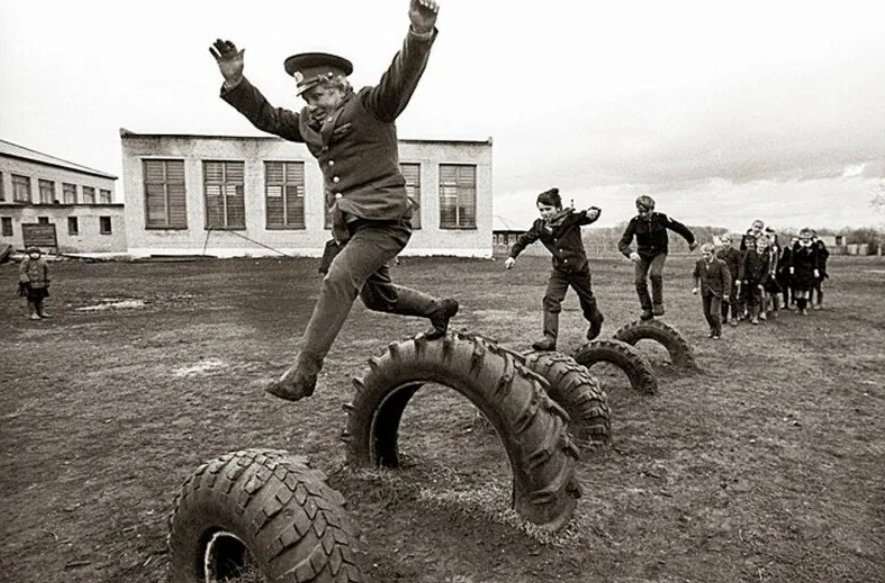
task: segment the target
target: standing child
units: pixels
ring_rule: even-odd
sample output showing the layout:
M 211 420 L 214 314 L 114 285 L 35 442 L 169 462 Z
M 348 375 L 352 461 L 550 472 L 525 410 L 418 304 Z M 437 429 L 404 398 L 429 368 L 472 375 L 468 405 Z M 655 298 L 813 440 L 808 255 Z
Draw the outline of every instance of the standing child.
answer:
M 769 243 L 768 249 L 769 259 L 769 272 L 763 284 L 764 295 L 763 298 L 763 309 L 759 317 L 764 319 L 769 313 L 773 317 L 777 317 L 779 296 L 781 289 L 777 279 L 777 271 L 780 254 L 780 249 L 778 241 L 777 234 L 773 228 L 765 227 L 765 235 Z
M 714 244 L 706 243 L 701 246 L 701 258 L 697 262 L 693 274 L 695 285 L 691 293 L 697 294 L 700 288 L 704 316 L 710 328 L 709 337 L 713 339 L 720 339 L 722 330 L 721 312 L 729 300 L 732 283 L 731 271 L 725 261 L 714 256 Z
M 646 320 L 665 314 L 663 302 L 663 269 L 668 251 L 668 229 L 680 234 L 689 244 L 690 251 L 698 247 L 694 235 L 686 226 L 662 213 L 654 212 L 655 202 L 649 195 L 641 195 L 636 200 L 637 216 L 633 217 L 625 230 L 618 246 L 620 252 L 634 262 L 634 282 L 641 306 L 641 319 Z M 630 247 L 635 236 L 637 243 L 637 251 L 632 251 Z M 653 295 L 649 296 L 647 278 L 651 281 Z
M 740 267 L 738 287 L 743 298 L 745 298 L 751 321 L 754 326 L 759 323 L 759 315 L 762 304 L 762 299 L 764 292 L 763 285 L 769 273 L 768 240 L 763 236 L 755 238 L 755 246 L 746 250 Z
M 798 242 L 798 238 L 792 237 L 789 243 L 784 246 L 778 262 L 777 271 L 777 281 L 782 293 L 783 305 L 784 309 L 792 311 L 795 300 L 792 287 L 793 278 L 790 272 L 790 268 L 792 264 L 792 258 L 793 248 Z
M 816 279 L 820 277 L 818 250 L 814 247 L 812 239 L 813 235 L 810 229 L 801 229 L 798 242 L 793 248 L 790 272 L 793 278 L 793 288 L 797 306 L 801 315 L 807 315 L 807 310 L 811 290 Z
M 543 299 L 543 337 L 532 345 L 535 350 L 555 351 L 558 334 L 561 304 L 570 285 L 577 294 L 584 317 L 590 324 L 586 337 L 590 340 L 598 337 L 605 316 L 599 311 L 592 289 L 589 265 L 582 239 L 580 227 L 596 221 L 600 215 L 600 208 L 592 207 L 584 211 L 576 212 L 571 208 L 562 209 L 562 202 L 557 187 L 538 194 L 536 204 L 541 216 L 533 224 L 530 230 L 518 238 L 505 262 L 505 269 L 512 269 L 518 256 L 526 246 L 538 240 L 551 252 L 553 268 L 549 278 L 546 293 Z
M 827 261 L 830 254 L 824 242 L 814 233 L 812 239 L 813 245 L 817 251 L 818 257 L 818 267 L 819 275 L 815 277 L 811 292 L 811 303 L 813 309 L 822 309 L 823 296 L 822 285 L 824 280 L 828 279 L 827 266 Z
M 717 258 L 725 262 L 729 270 L 731 278 L 731 283 L 729 288 L 723 299 L 721 309 L 722 319 L 722 323 L 729 323 L 733 327 L 738 325 L 739 317 L 739 308 L 737 286 L 738 278 L 742 256 L 740 252 L 732 246 L 733 242 L 733 237 L 726 233 L 720 237 L 721 244 L 719 249 L 716 254 Z
M 50 279 L 48 265 L 39 248 L 30 246 L 26 251 L 27 254 L 20 266 L 20 275 L 19 294 L 27 298 L 29 320 L 37 320 L 51 318 L 44 310 L 44 298 L 49 296 Z

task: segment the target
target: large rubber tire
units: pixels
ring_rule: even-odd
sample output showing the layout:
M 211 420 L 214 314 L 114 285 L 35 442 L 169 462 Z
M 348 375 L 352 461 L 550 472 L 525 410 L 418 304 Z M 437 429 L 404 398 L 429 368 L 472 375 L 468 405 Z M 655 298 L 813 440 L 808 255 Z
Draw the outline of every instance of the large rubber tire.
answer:
M 429 341 L 422 335 L 403 341 L 391 343 L 382 356 L 369 358 L 369 371 L 360 379 L 354 378 L 355 395 L 352 403 L 345 406 L 348 413 L 347 427 L 342 436 L 347 445 L 347 459 L 353 467 L 399 466 L 398 430 L 405 407 L 424 383 L 437 383 L 458 391 L 483 413 L 495 429 L 507 453 L 513 474 L 513 508 L 526 520 L 550 531 L 558 530 L 569 521 L 580 493 L 580 487 L 574 476 L 574 467 L 579 451 L 566 432 L 567 413 L 548 396 L 539 380 L 509 353 L 491 349 L 487 343 L 466 335 L 450 333 L 440 339 Z
M 655 394 L 658 389 L 657 379 L 651 364 L 634 346 L 618 340 L 595 340 L 587 343 L 577 350 L 574 358 L 576 362 L 588 368 L 598 362 L 608 362 L 618 367 L 626 373 L 634 390 L 648 394 Z
M 614 335 L 615 339 L 635 346 L 640 339 L 651 339 L 657 341 L 665 347 L 674 366 L 686 369 L 697 369 L 691 347 L 680 332 L 672 326 L 660 320 L 651 319 L 644 321 L 640 320 L 626 324 L 616 331 Z
M 549 385 L 548 393 L 552 399 L 565 409 L 571 418 L 569 429 L 577 442 L 582 445 L 593 443 L 609 443 L 611 439 L 610 412 L 606 395 L 599 383 L 586 368 L 567 355 L 557 352 L 533 352 L 525 355 L 525 364 L 529 369 L 543 377 Z
M 279 583 L 322 582 L 353 583 L 366 580 L 355 562 L 351 542 L 350 521 L 343 511 L 344 497 L 327 485 L 323 474 L 308 467 L 303 459 L 282 451 L 253 449 L 230 453 L 202 465 L 184 483 L 175 500 L 169 534 L 170 578 L 171 583 L 203 583 L 237 578 L 243 568 L 255 570 L 268 581 Z

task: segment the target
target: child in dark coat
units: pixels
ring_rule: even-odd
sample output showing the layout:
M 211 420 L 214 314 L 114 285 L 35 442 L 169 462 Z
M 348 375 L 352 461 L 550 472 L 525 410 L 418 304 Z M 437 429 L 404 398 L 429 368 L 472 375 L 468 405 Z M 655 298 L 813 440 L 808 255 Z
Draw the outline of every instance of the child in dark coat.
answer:
M 790 268 L 790 273 L 793 278 L 793 286 L 797 307 L 802 315 L 807 315 L 807 310 L 811 290 L 816 279 L 820 277 L 819 266 L 819 256 L 818 251 L 813 244 L 813 235 L 810 229 L 803 229 L 800 233 L 799 240 L 793 249 Z
M 726 262 L 714 256 L 714 246 L 710 243 L 706 243 L 701 246 L 701 258 L 697 261 L 693 274 L 693 280 L 697 283 L 691 292 L 695 294 L 701 293 L 704 316 L 710 328 L 709 338 L 720 339 L 722 331 L 722 322 L 720 318 L 722 308 L 729 300 L 732 283 L 731 272 Z
M 822 287 L 823 281 L 829 278 L 827 270 L 827 261 L 830 254 L 824 242 L 815 235 L 812 238 L 814 248 L 817 250 L 818 258 L 818 269 L 819 275 L 815 279 L 812 287 L 810 299 L 811 303 L 813 309 L 822 309 L 823 294 Z
M 27 255 L 20 264 L 19 294 L 26 297 L 29 311 L 28 317 L 32 320 L 38 320 L 52 317 L 44 311 L 44 298 L 49 296 L 50 275 L 46 259 L 42 257 L 42 251 L 36 247 L 29 247 L 26 251 Z
M 729 289 L 723 299 L 721 309 L 722 319 L 722 323 L 729 323 L 733 326 L 737 326 L 740 318 L 737 288 L 738 277 L 742 258 L 742 253 L 733 247 L 733 237 L 729 234 L 725 234 L 720 237 L 721 245 L 715 256 L 724 262 L 728 266 L 731 278 L 731 284 Z
M 641 319 L 646 320 L 665 313 L 663 302 L 663 268 L 667 256 L 669 238 L 667 230 L 671 230 L 681 235 L 688 242 L 690 251 L 698 247 L 694 235 L 686 226 L 662 213 L 654 212 L 655 202 L 649 195 L 642 195 L 636 199 L 637 216 L 633 217 L 624 232 L 618 246 L 620 252 L 634 262 L 634 282 L 641 307 Z M 637 243 L 637 251 L 632 251 L 630 247 L 635 236 Z M 652 294 L 649 296 L 647 279 L 651 282 Z
M 755 246 L 746 250 L 740 266 L 738 287 L 742 296 L 745 297 L 752 325 L 758 325 L 759 317 L 764 291 L 763 286 L 770 271 L 769 267 L 770 259 L 768 252 L 768 240 L 764 237 L 758 237 L 755 241 Z
M 600 217 L 600 208 L 592 207 L 584 211 L 576 212 L 571 208 L 563 209 L 559 189 L 553 188 L 538 195 L 536 205 L 542 217 L 535 221 L 530 230 L 518 238 L 505 262 L 505 269 L 512 269 L 518 256 L 526 246 L 538 240 L 551 252 L 553 268 L 549 278 L 546 294 L 543 299 L 543 337 L 532 345 L 535 350 L 555 350 L 558 335 L 561 304 L 570 285 L 577 294 L 584 317 L 590 324 L 586 338 L 590 341 L 599 335 L 604 318 L 599 310 L 592 289 L 589 265 L 581 235 L 581 226 L 590 224 Z

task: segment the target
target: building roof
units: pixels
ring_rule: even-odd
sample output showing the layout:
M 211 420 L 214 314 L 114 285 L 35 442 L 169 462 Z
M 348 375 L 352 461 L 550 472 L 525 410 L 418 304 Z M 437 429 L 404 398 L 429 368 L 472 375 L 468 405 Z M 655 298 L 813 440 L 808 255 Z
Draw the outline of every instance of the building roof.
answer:
M 204 134 L 170 133 L 137 133 L 121 127 L 120 132 L 121 139 L 134 138 L 171 138 L 192 139 L 255 140 L 286 141 L 279 137 L 267 135 L 226 135 Z M 484 140 L 462 140 L 418 139 L 400 138 L 399 141 L 403 143 L 426 144 L 480 145 L 492 145 L 493 141 L 491 137 Z
M 85 174 L 116 180 L 117 176 L 65 160 L 0 139 L 0 155 L 1 155 L 55 167 L 74 171 Z

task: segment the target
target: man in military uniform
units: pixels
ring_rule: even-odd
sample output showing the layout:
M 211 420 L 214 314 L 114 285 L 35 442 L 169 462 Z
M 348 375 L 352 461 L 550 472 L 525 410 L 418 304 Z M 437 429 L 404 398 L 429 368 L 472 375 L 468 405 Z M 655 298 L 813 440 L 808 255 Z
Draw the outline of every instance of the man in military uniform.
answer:
M 342 248 L 329 265 L 295 364 L 266 390 L 279 398 L 295 401 L 313 394 L 323 361 L 358 295 L 371 310 L 430 318 L 431 328 L 425 335 L 432 340 L 445 336 L 450 319 L 458 312 L 458 303 L 451 299 L 440 300 L 423 293 L 392 284 L 387 264 L 405 247 L 411 235 L 412 203 L 408 197 L 398 161 L 398 142 L 395 121 L 409 101 L 423 73 L 435 37 L 438 6 L 435 0 L 411 0 L 409 10 L 411 25 L 403 45 L 377 85 L 354 92 L 346 78 L 352 71 L 352 63 L 341 57 L 324 53 L 300 53 L 285 59 L 285 71 L 296 79 L 297 92 L 308 104 L 299 112 L 272 107 L 260 92 L 243 76 L 243 52 L 229 41 L 217 40 L 210 49 L 224 78 L 220 96 L 250 120 L 257 128 L 294 142 L 303 142 L 317 159 L 322 170 L 333 223 L 333 235 Z

